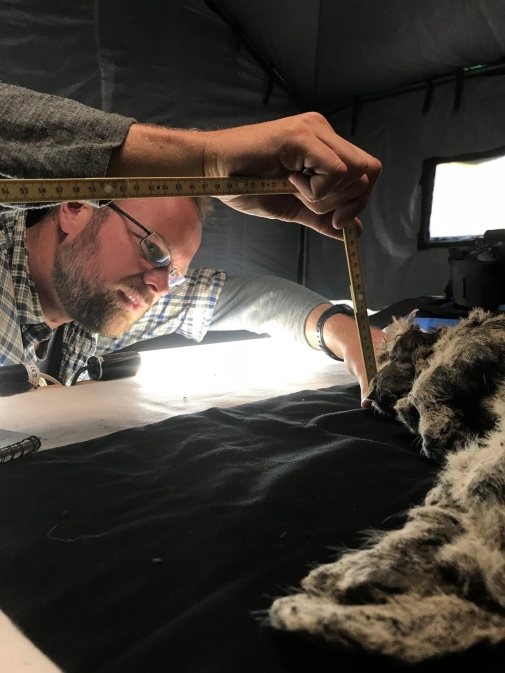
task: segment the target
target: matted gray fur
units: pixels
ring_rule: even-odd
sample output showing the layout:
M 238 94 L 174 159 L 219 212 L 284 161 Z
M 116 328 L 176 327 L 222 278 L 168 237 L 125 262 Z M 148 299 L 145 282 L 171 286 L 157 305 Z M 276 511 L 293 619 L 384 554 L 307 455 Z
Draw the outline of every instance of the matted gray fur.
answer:
M 484 640 L 493 644 L 505 639 L 505 318 L 476 309 L 455 327 L 445 328 L 434 333 L 422 333 L 418 328 L 403 321 L 394 323 L 395 335 L 379 358 L 379 372 L 370 390 L 375 409 L 396 415 L 411 431 L 422 435 L 422 453 L 444 463 L 437 485 L 430 491 L 422 505 L 411 510 L 403 529 L 378 536 L 368 548 L 344 554 L 337 562 L 319 566 L 302 581 L 303 592 L 275 600 L 269 612 L 271 625 L 280 629 L 306 632 L 344 646 L 356 645 L 412 663 L 434 656 L 462 651 Z

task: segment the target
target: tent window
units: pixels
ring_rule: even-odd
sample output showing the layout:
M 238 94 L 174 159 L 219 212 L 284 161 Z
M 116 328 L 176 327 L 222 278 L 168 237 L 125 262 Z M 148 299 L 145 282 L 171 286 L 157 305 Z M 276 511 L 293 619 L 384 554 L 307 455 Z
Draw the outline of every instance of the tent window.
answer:
M 505 148 L 496 151 L 459 157 L 429 159 L 424 162 L 422 181 L 422 205 L 421 228 L 419 238 L 419 248 L 427 248 L 453 245 L 461 241 L 470 242 L 483 235 L 485 231 L 492 229 L 505 229 Z

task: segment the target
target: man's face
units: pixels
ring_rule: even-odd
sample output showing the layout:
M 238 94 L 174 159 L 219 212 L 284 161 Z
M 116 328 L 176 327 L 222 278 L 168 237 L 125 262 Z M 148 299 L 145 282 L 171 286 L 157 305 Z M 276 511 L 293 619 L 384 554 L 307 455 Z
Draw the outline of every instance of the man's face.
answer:
M 140 247 L 140 241 L 146 234 L 136 225 L 123 216 L 109 208 L 97 210 L 90 207 L 90 220 L 79 233 L 63 240 L 56 250 L 53 271 L 54 286 L 58 297 L 69 317 L 83 325 L 87 330 L 111 337 L 123 335 L 157 301 L 169 292 L 169 279 L 170 267 L 155 268 L 146 259 Z M 186 198 L 157 198 L 117 202 L 121 208 L 147 228 L 160 234 L 169 246 L 173 265 L 184 274 L 200 243 L 201 227 L 194 203 Z

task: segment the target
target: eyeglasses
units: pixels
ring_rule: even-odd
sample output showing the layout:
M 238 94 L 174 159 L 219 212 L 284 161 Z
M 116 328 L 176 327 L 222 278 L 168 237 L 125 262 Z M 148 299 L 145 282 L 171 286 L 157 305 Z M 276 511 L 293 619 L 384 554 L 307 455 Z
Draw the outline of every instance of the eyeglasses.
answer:
M 153 267 L 158 268 L 171 267 L 169 274 L 169 288 L 171 289 L 180 285 L 186 281 L 185 276 L 177 269 L 173 266 L 169 249 L 167 244 L 161 236 L 157 233 L 148 229 L 143 225 L 113 202 L 107 204 L 109 208 L 120 214 L 142 229 L 147 235 L 140 240 L 140 247 L 145 257 Z

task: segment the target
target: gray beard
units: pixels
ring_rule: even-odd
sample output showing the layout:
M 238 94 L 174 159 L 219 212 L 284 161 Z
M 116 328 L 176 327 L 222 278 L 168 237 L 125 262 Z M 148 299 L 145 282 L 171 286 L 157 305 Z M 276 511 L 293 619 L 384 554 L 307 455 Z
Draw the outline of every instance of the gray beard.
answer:
M 83 276 L 75 265 L 69 265 L 62 254 L 56 256 L 53 271 L 54 286 L 59 299 L 68 315 L 75 321 L 79 323 L 89 331 L 106 335 L 108 325 L 120 315 L 124 315 L 125 311 L 119 300 L 115 290 L 97 291 Z M 80 259 L 78 265 L 80 266 L 84 260 Z
M 53 280 L 55 291 L 67 314 L 89 331 L 106 336 L 118 336 L 129 329 L 131 322 L 130 317 L 121 302 L 115 289 L 100 290 L 96 285 L 100 276 L 97 261 L 97 250 L 96 237 L 86 236 L 86 230 L 81 236 L 65 246 L 60 246 L 56 252 L 53 270 Z M 124 323 L 124 329 L 110 332 L 111 327 L 115 322 Z
M 129 330 L 135 322 L 131 314 L 126 308 L 118 295 L 119 286 L 123 290 L 129 288 L 150 304 L 152 297 L 142 281 L 134 276 L 122 278 L 116 287 L 100 288 L 100 278 L 98 234 L 101 226 L 100 220 L 96 218 L 71 242 L 60 245 L 56 251 L 53 268 L 53 278 L 54 288 L 60 301 L 69 317 L 83 326 L 86 330 L 108 337 L 120 336 Z

